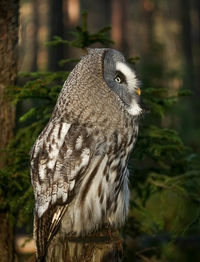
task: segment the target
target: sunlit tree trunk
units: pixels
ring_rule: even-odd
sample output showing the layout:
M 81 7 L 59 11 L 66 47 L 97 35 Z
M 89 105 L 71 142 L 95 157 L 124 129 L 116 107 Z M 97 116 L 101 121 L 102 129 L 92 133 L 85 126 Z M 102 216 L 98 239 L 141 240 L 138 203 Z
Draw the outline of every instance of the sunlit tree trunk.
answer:
M 80 1 L 78 0 L 66 0 L 68 1 L 64 1 L 64 21 L 65 27 L 74 27 L 78 25 L 80 13 Z
M 6 164 L 3 151 L 10 140 L 13 136 L 13 131 L 15 119 L 15 110 L 10 101 L 5 98 L 5 92 L 8 88 L 14 84 L 16 77 L 17 71 L 17 67 L 16 46 L 18 39 L 18 20 L 19 0 L 0 0 L 0 34 L 1 38 L 0 43 L 0 125 L 1 129 L 0 134 L 0 168 L 4 167 Z M 0 210 L 0 262 L 8 262 L 13 261 L 14 257 L 13 253 L 13 233 L 12 228 L 7 217 L 6 211 Z M 0 196 L 0 202 L 3 201 L 2 196 Z

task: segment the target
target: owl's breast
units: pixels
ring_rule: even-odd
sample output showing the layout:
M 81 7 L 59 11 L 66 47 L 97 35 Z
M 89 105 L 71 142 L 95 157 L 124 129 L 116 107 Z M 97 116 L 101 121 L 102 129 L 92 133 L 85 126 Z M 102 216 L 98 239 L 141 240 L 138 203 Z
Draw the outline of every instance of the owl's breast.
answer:
M 129 128 L 122 135 L 117 129 L 112 133 L 107 133 L 107 136 L 99 130 L 93 130 L 93 140 L 96 144 L 95 151 L 85 174 L 79 187 L 77 195 L 69 206 L 62 224 L 62 231 L 66 233 L 72 232 L 78 235 L 90 232 L 104 224 L 109 224 L 115 227 L 122 225 L 124 222 L 128 212 L 129 195 L 128 182 L 128 171 L 127 166 L 128 158 L 136 138 L 137 130 L 136 126 L 132 126 L 135 128 Z

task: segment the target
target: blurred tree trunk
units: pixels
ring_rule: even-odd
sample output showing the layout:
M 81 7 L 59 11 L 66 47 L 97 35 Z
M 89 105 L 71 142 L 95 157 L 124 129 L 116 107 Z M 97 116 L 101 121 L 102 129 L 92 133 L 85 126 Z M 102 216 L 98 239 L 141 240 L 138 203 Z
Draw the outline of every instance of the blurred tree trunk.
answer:
M 94 30 L 95 30 L 100 27 L 101 29 L 102 25 L 102 21 L 105 26 L 111 24 L 111 9 L 112 1 L 104 0 L 100 0 L 102 1 L 80 1 L 81 9 L 82 10 L 88 10 L 89 15 L 88 18 L 89 24 L 91 29 Z M 101 19 L 99 19 L 98 13 L 101 14 Z M 70 0 L 72 1 L 74 0 Z
M 193 46 L 194 51 L 195 51 L 193 55 L 196 57 L 194 57 L 194 61 L 195 83 L 195 90 L 198 95 L 198 100 L 200 97 L 200 87 L 199 89 L 200 77 L 199 71 L 200 65 L 200 61 L 199 57 L 200 51 L 200 1 L 198 0 L 194 0 L 194 7 L 192 7 L 196 10 L 192 10 L 197 12 L 197 16 L 198 20 L 196 21 L 197 23 L 196 30 L 194 38 L 194 48 Z
M 79 23 L 80 11 L 80 1 L 78 0 L 66 0 L 68 1 L 63 1 L 63 38 L 66 39 L 71 40 L 72 36 L 70 33 Z M 74 50 L 74 48 L 67 45 L 64 45 L 63 55 L 62 59 L 69 58 L 73 58 L 77 56 L 77 50 Z M 71 71 L 72 69 L 70 63 L 67 63 L 66 65 L 62 67 L 62 70 Z
M 78 25 L 80 13 L 80 1 L 78 0 L 68 0 L 63 2 L 64 5 L 63 8 L 64 17 L 63 18 L 64 20 L 65 30 L 68 30 L 69 27 L 71 29 Z
M 194 78 L 193 71 L 194 73 L 193 66 L 192 47 L 191 27 L 190 12 L 191 11 L 190 0 L 181 0 L 180 3 L 180 13 L 182 29 L 182 43 L 184 56 L 185 62 L 186 80 L 185 78 L 186 87 L 189 88 L 193 89 L 194 87 Z
M 149 55 L 149 54 L 152 50 L 153 45 L 155 41 L 154 38 L 154 20 L 153 18 L 155 10 L 155 5 L 154 3 L 150 1 L 142 0 L 141 2 L 140 0 L 141 17 L 142 29 L 143 43 L 141 43 L 143 46 L 143 56 Z
M 111 2 L 107 0 L 102 0 L 100 1 L 101 5 L 101 10 L 103 17 L 102 22 L 103 20 L 106 26 L 110 24 L 111 24 Z
M 128 46 L 126 37 L 127 33 L 127 10 L 128 6 L 127 4 L 127 0 L 112 0 L 112 38 L 116 44 L 116 47 L 120 50 L 127 56 Z
M 57 261 L 62 262 L 120 262 L 122 258 L 122 240 L 119 236 L 118 232 L 115 232 L 111 238 L 109 237 L 107 232 L 102 231 L 98 234 L 94 234 L 81 238 L 69 237 L 64 239 L 57 234 L 52 240 L 49 246 L 45 261 L 46 262 L 53 262 Z
M 142 0 L 139 3 L 139 11 L 141 16 L 140 27 L 140 34 L 142 40 L 140 44 L 142 48 L 142 54 L 140 66 L 141 66 L 141 73 L 143 76 L 143 83 L 144 87 L 149 85 L 149 84 L 154 86 L 158 85 L 163 86 L 163 82 L 162 73 L 164 69 L 163 62 L 163 55 L 162 50 L 157 48 L 158 44 L 155 37 L 155 21 L 154 17 L 156 12 L 158 9 L 156 1 Z
M 15 83 L 16 76 L 17 72 L 17 67 L 16 46 L 18 39 L 18 22 L 19 0 L 0 0 L 0 34 L 1 38 L 0 45 L 0 125 L 1 129 L 0 136 L 0 168 L 4 167 L 7 163 L 4 159 L 4 153 L 2 152 L 5 148 L 8 143 L 13 136 L 13 132 L 15 120 L 15 110 L 8 99 L 5 99 L 5 90 Z M 0 258 L 1 262 L 9 262 L 14 260 L 13 243 L 13 231 L 11 226 L 7 218 L 7 214 L 1 211 L 0 216 Z
M 63 1 L 61 0 L 57 1 L 53 0 L 49 0 L 49 38 L 50 42 L 52 40 L 54 36 L 58 36 L 62 38 L 63 38 L 64 33 L 63 16 Z M 48 58 L 49 56 L 48 65 L 48 69 L 51 71 L 56 71 L 60 69 L 59 65 L 58 64 L 61 59 L 63 59 L 63 54 L 64 52 L 63 45 L 55 46 L 56 47 L 50 46 L 49 49 L 49 53 Z
M 38 48 L 38 37 L 39 21 L 39 15 L 38 4 L 39 6 L 38 0 L 34 0 L 33 2 L 32 0 L 33 8 L 33 22 L 34 26 L 33 31 L 33 58 L 31 67 L 31 71 L 37 71 L 37 64 Z

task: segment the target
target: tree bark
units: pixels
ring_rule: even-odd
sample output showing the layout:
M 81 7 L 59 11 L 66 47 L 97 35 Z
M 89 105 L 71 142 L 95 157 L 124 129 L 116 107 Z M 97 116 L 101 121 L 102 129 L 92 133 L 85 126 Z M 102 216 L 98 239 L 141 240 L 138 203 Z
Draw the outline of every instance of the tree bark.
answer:
M 1 38 L 0 45 L 0 125 L 1 129 L 0 134 L 0 168 L 2 168 L 8 163 L 4 158 L 4 150 L 6 146 L 10 140 L 13 136 L 13 132 L 15 121 L 15 109 L 10 103 L 9 99 L 5 98 L 5 92 L 10 86 L 14 85 L 16 77 L 17 71 L 17 64 L 16 47 L 18 39 L 18 20 L 19 0 L 0 0 L 0 34 Z M 13 233 L 12 228 L 7 217 L 6 210 L 0 210 L 0 260 L 3 262 L 9 262 L 14 260 L 13 243 Z M 3 201 L 3 196 L 2 195 L 0 201 Z
M 45 262 L 52 262 L 56 261 L 61 262 L 117 262 L 121 261 L 122 257 L 122 240 L 117 232 L 113 233 L 112 237 L 105 231 L 101 231 L 101 232 L 84 237 L 80 238 L 70 237 L 64 238 L 58 234 L 53 238 L 49 246 L 46 257 Z
M 13 135 L 14 122 L 15 118 L 15 109 L 7 99 L 5 99 L 4 95 L 6 88 L 14 84 L 16 77 L 17 71 L 17 67 L 16 46 L 18 39 L 18 14 L 19 2 L 16 0 L 0 0 L 0 33 L 1 37 L 0 46 L 0 109 L 1 107 L 0 114 L 0 125 L 3 130 L 1 128 L 0 137 L 0 148 L 3 150 Z M 3 163 L 0 160 L 0 167 Z
M 0 261 L 3 262 L 9 262 L 14 261 L 14 242 L 13 231 L 8 219 L 6 213 L 0 213 L 0 224 L 1 222 L 0 231 Z

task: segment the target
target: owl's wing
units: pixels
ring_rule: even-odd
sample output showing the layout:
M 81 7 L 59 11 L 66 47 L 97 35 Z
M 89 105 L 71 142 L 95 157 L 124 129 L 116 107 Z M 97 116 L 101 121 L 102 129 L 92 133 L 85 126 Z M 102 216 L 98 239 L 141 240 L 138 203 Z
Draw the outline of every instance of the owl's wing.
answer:
M 31 177 L 34 190 L 35 200 L 34 232 L 36 244 L 37 257 L 39 258 L 43 256 L 47 247 L 49 242 L 55 233 L 67 208 L 67 206 L 73 198 L 76 193 L 79 183 L 87 168 L 94 150 L 92 147 L 94 144 L 87 128 L 79 125 L 76 123 L 71 124 L 65 123 L 55 123 L 51 121 L 39 136 L 32 150 L 31 157 Z

